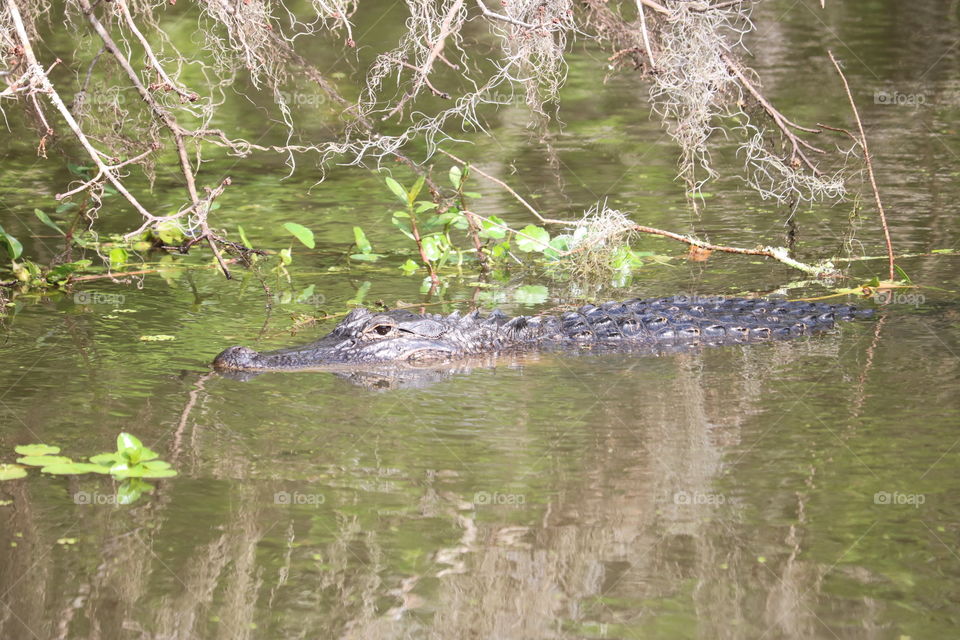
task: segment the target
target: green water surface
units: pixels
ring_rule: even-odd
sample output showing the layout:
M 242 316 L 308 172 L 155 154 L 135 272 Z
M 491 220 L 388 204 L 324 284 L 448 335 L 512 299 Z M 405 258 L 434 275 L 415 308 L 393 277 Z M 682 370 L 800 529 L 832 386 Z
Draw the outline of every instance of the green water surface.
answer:
M 289 284 L 264 270 L 270 297 L 257 277 L 237 266 L 234 281 L 223 280 L 204 251 L 164 261 L 166 269 L 123 284 L 100 279 L 63 296 L 18 299 L 0 334 L 0 461 L 13 462 L 15 445 L 46 441 L 77 457 L 111 449 L 119 431 L 132 431 L 180 472 L 130 507 L 112 504 L 116 484 L 102 477 L 30 477 L 0 484 L 0 638 L 731 638 L 949 638 L 960 630 L 960 313 L 956 292 L 960 264 L 954 256 L 917 256 L 900 262 L 913 281 L 932 287 L 906 304 L 876 305 L 877 316 L 808 340 L 654 355 L 547 355 L 498 360 L 438 377 L 434 384 L 377 390 L 322 372 L 270 374 L 244 381 L 220 377 L 208 368 L 212 357 L 232 343 L 269 348 L 310 341 L 329 330 L 330 322 L 290 332 L 295 314 L 341 313 L 356 303 L 441 302 L 433 311 L 499 306 L 512 315 L 574 301 L 675 294 L 771 293 L 804 277 L 781 264 L 716 254 L 706 262 L 685 262 L 681 245 L 645 238 L 637 246 L 675 258 L 595 286 L 521 270 L 482 290 L 469 268 L 437 295 L 422 294 L 423 273 L 402 274 L 411 248 L 389 223 L 392 196 L 374 172 L 334 167 L 322 183 L 308 161 L 286 180 L 282 157 L 205 164 L 203 184 L 232 177 L 214 224 L 243 229 L 259 247 L 290 247 L 282 222 L 298 221 L 317 232 L 316 250 L 296 245 Z M 847 1 L 778 0 L 759 4 L 751 50 L 768 96 L 797 121 L 852 127 L 845 96 L 825 54 L 828 47 L 842 59 L 866 123 L 897 251 L 916 254 L 957 247 L 960 209 L 960 15 L 956 2 Z M 558 126 L 537 132 L 519 104 L 488 117 L 492 136 L 470 135 L 451 149 L 511 183 L 545 211 L 573 219 L 603 197 L 639 222 L 742 246 L 786 243 L 785 215 L 732 179 L 710 185 L 700 213 L 691 212 L 676 173 L 676 150 L 646 106 L 646 87 L 629 74 L 602 78 L 603 52 L 584 45 L 572 56 Z M 30 139 L 0 142 L 0 225 L 23 240 L 27 255 L 50 259 L 60 247 L 33 215 L 70 181 L 57 156 L 39 160 Z M 852 224 L 846 204 L 800 208 L 796 215 L 799 259 L 883 254 L 882 236 L 871 206 Z M 495 185 L 479 182 L 477 211 L 521 226 L 533 220 Z M 360 10 L 356 40 L 397 37 L 397 23 Z M 366 265 L 349 260 L 354 225 L 361 225 L 384 261 Z M 172 173 L 161 172 L 150 198 L 174 208 L 184 196 Z M 101 231 L 127 231 L 134 217 L 106 207 Z M 851 283 L 886 275 L 880 260 L 853 264 Z M 236 126 L 270 136 L 256 112 L 237 111 Z M 924 97 L 919 107 L 874 100 L 876 92 Z M 787 290 L 792 297 L 824 295 L 829 287 L 814 282 Z

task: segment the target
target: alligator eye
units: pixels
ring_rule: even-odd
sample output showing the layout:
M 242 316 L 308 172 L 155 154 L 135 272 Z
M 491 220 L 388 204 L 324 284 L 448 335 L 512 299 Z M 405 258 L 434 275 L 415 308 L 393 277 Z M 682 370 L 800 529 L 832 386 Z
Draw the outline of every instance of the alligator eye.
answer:
M 378 325 L 372 329 L 377 334 L 381 336 L 385 336 L 389 334 L 393 329 L 392 325 Z

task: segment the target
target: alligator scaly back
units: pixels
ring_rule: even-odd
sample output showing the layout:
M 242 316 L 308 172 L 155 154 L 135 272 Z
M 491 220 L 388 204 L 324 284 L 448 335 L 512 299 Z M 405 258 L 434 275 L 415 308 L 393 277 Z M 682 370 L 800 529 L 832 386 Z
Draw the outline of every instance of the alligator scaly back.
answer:
M 246 347 L 230 347 L 215 358 L 214 365 L 219 370 L 261 371 L 316 368 L 357 368 L 395 364 L 432 364 L 472 357 L 572 346 L 629 351 L 642 348 L 700 344 L 713 345 L 771 341 L 816 333 L 832 328 L 836 322 L 870 315 L 873 311 L 852 306 L 767 299 L 677 296 L 669 298 L 641 299 L 584 306 L 564 314 L 508 317 L 497 309 L 485 316 L 476 311 L 463 315 L 418 314 L 401 309 L 379 313 L 361 308 L 353 310 L 328 336 L 308 345 L 260 353 Z

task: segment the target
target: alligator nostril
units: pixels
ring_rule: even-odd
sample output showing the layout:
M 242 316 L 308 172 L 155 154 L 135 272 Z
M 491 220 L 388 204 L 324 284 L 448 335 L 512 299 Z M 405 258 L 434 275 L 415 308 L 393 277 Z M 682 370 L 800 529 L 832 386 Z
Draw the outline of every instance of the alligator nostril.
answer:
M 214 359 L 213 364 L 214 368 L 221 369 L 243 369 L 252 368 L 254 362 L 259 355 L 258 352 L 250 348 L 242 346 L 233 346 L 223 351 Z

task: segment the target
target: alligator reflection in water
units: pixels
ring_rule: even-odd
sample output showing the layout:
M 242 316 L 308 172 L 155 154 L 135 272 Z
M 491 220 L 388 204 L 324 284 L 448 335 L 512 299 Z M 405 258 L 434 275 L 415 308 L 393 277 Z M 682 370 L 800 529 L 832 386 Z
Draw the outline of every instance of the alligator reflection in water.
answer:
M 328 369 L 364 384 L 377 378 L 429 382 L 450 375 L 451 371 L 435 368 L 438 363 L 465 363 L 471 358 L 556 349 L 646 351 L 705 345 L 739 344 L 784 339 L 825 331 L 839 321 L 872 314 L 872 310 L 843 305 L 763 299 L 713 298 L 705 302 L 683 296 L 588 305 L 562 315 L 518 316 L 511 318 L 497 310 L 484 317 L 477 310 L 462 317 L 457 311 L 445 317 L 438 314 L 418 314 L 400 309 L 377 313 L 362 308 L 352 311 L 330 334 L 311 344 L 261 353 L 243 346 L 230 347 L 218 355 L 212 364 L 219 371 L 257 372 L 308 369 Z
M 499 365 L 515 366 L 519 367 L 530 360 L 529 356 L 522 359 L 515 358 L 505 363 L 492 356 L 470 358 L 443 366 L 439 366 L 425 363 L 393 363 L 364 368 L 326 366 L 328 367 L 304 367 L 295 369 L 299 371 L 320 371 L 331 374 L 352 384 L 376 391 L 382 391 L 400 389 L 425 388 L 460 374 L 465 374 L 479 368 L 492 369 Z M 245 382 L 269 372 L 271 370 L 246 370 L 217 368 L 217 373 L 222 377 Z

